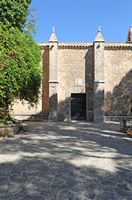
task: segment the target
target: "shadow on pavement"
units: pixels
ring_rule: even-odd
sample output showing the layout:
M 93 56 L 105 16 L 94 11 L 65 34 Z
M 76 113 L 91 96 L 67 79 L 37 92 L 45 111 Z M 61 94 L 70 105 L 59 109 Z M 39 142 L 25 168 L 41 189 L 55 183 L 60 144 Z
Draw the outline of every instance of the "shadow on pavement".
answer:
M 50 122 L 44 123 L 28 123 L 30 129 L 26 132 L 24 132 L 11 139 L 4 139 L 0 141 L 0 200 L 42 200 L 40 199 L 48 200 L 89 200 L 87 199 L 105 200 L 132 199 L 132 147 L 132 139 L 127 137 L 118 131 L 119 126 L 115 124 L 107 124 L 82 123 L 48 123 Z

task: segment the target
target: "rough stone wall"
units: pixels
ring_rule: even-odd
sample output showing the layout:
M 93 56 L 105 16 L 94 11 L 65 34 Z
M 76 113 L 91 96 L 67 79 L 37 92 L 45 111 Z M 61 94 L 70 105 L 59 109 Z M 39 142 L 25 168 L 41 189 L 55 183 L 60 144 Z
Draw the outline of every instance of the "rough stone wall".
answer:
M 49 112 L 49 46 L 45 46 L 43 52 L 42 57 L 43 55 L 42 61 L 43 59 L 43 75 L 42 90 L 42 111 L 44 114 L 48 114 Z
M 58 84 L 57 88 L 58 94 L 58 114 L 59 118 L 66 120 L 71 120 L 71 93 L 86 93 L 86 120 L 93 120 L 94 94 L 94 53 L 93 44 L 83 45 L 80 44 L 76 45 L 68 43 L 67 45 L 58 44 L 57 57 L 57 78 Z M 104 86 L 105 96 L 104 107 L 105 115 L 109 116 L 118 115 L 126 115 L 128 112 L 132 104 L 132 45 L 130 48 L 128 44 L 117 43 L 115 47 L 111 42 L 109 48 L 107 43 L 105 43 L 104 58 Z M 49 112 L 49 46 L 47 42 L 43 48 L 42 54 L 42 58 L 43 80 L 40 99 L 38 104 L 33 108 L 29 108 L 27 103 L 22 104 L 18 99 L 13 108 L 13 115 L 32 115 L 41 113 L 48 114 Z
M 90 77 L 91 79 L 92 74 L 91 69 L 87 67 L 88 65 L 92 63 L 93 64 L 91 60 L 92 54 L 92 52 L 88 53 L 88 47 L 81 47 L 67 48 L 63 48 L 59 47 L 58 52 L 58 57 L 57 61 L 58 69 L 58 83 L 59 81 L 58 88 L 58 101 L 59 103 L 58 108 L 59 116 L 63 118 L 65 119 L 63 120 L 70 120 L 71 116 L 71 93 L 85 93 L 86 91 L 86 87 L 91 89 L 91 85 L 88 81 L 86 84 L 86 78 Z M 90 73 L 87 77 L 86 75 L 88 71 L 90 71 Z
M 132 99 L 132 49 L 128 49 L 124 48 L 124 49 L 116 47 L 117 48 L 113 48 L 105 49 L 104 58 L 104 66 L 105 86 L 105 101 L 104 105 L 105 115 L 111 116 L 116 115 L 125 115 L 128 113 Z

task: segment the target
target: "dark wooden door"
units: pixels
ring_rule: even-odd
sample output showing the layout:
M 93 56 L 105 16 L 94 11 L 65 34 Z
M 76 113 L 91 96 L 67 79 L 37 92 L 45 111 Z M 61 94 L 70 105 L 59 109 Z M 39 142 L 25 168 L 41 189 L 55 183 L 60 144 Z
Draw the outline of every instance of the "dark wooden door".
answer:
M 71 94 L 71 119 L 74 120 L 86 120 L 86 94 L 78 93 L 74 94 Z

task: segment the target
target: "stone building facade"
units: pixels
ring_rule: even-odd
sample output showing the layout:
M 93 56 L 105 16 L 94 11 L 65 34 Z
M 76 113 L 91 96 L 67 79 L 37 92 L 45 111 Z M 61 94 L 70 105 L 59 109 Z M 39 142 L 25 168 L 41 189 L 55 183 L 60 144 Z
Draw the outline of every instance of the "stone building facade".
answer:
M 42 59 L 43 79 L 39 104 L 34 108 L 28 108 L 27 104 L 24 105 L 19 102 L 15 103 L 14 108 L 14 115 L 20 118 L 35 116 L 47 116 L 51 120 L 63 120 L 67 121 L 73 119 L 77 120 L 98 121 L 102 121 L 105 119 L 103 118 L 110 119 L 117 116 L 127 115 L 131 108 L 132 104 L 132 28 L 130 28 L 127 42 L 119 42 L 115 43 L 105 41 L 101 32 L 99 29 L 93 43 L 82 43 L 78 42 L 74 43 L 59 43 L 54 30 L 52 32 L 50 39 L 48 43 L 39 43 L 42 49 Z

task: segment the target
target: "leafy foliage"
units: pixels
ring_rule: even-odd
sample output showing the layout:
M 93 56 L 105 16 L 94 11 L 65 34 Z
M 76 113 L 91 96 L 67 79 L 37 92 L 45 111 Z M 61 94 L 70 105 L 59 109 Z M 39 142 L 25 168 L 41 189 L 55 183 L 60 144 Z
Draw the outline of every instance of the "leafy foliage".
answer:
M 9 111 L 9 107 L 12 103 L 14 99 L 18 98 L 21 100 L 27 100 L 31 106 L 37 102 L 39 94 L 39 90 L 41 83 L 41 71 L 39 66 L 41 57 L 41 54 L 39 46 L 34 42 L 31 36 L 27 33 L 20 31 L 19 28 L 10 27 L 10 29 L 8 25 L 2 25 L 1 23 L 0 30 L 0 117 L 1 119 L 6 118 L 10 118 Z
M 41 71 L 39 66 L 41 57 L 41 51 L 37 44 L 33 40 L 29 32 L 34 30 L 32 24 L 33 24 L 31 20 L 27 21 L 28 12 L 29 12 L 28 8 L 32 0 L 0 0 L 0 122 L 6 123 L 11 120 L 12 120 L 9 113 L 10 108 L 14 100 L 18 98 L 21 100 L 27 100 L 30 105 L 33 105 L 37 103 L 39 95 L 39 90 L 41 83 Z
M 24 25 L 27 19 L 28 13 L 28 8 L 31 2 L 31 0 L 0 0 L 0 22 L 2 22 L 6 23 L 7 20 L 9 22 L 11 26 L 16 27 L 20 29 L 22 29 L 22 28 Z

